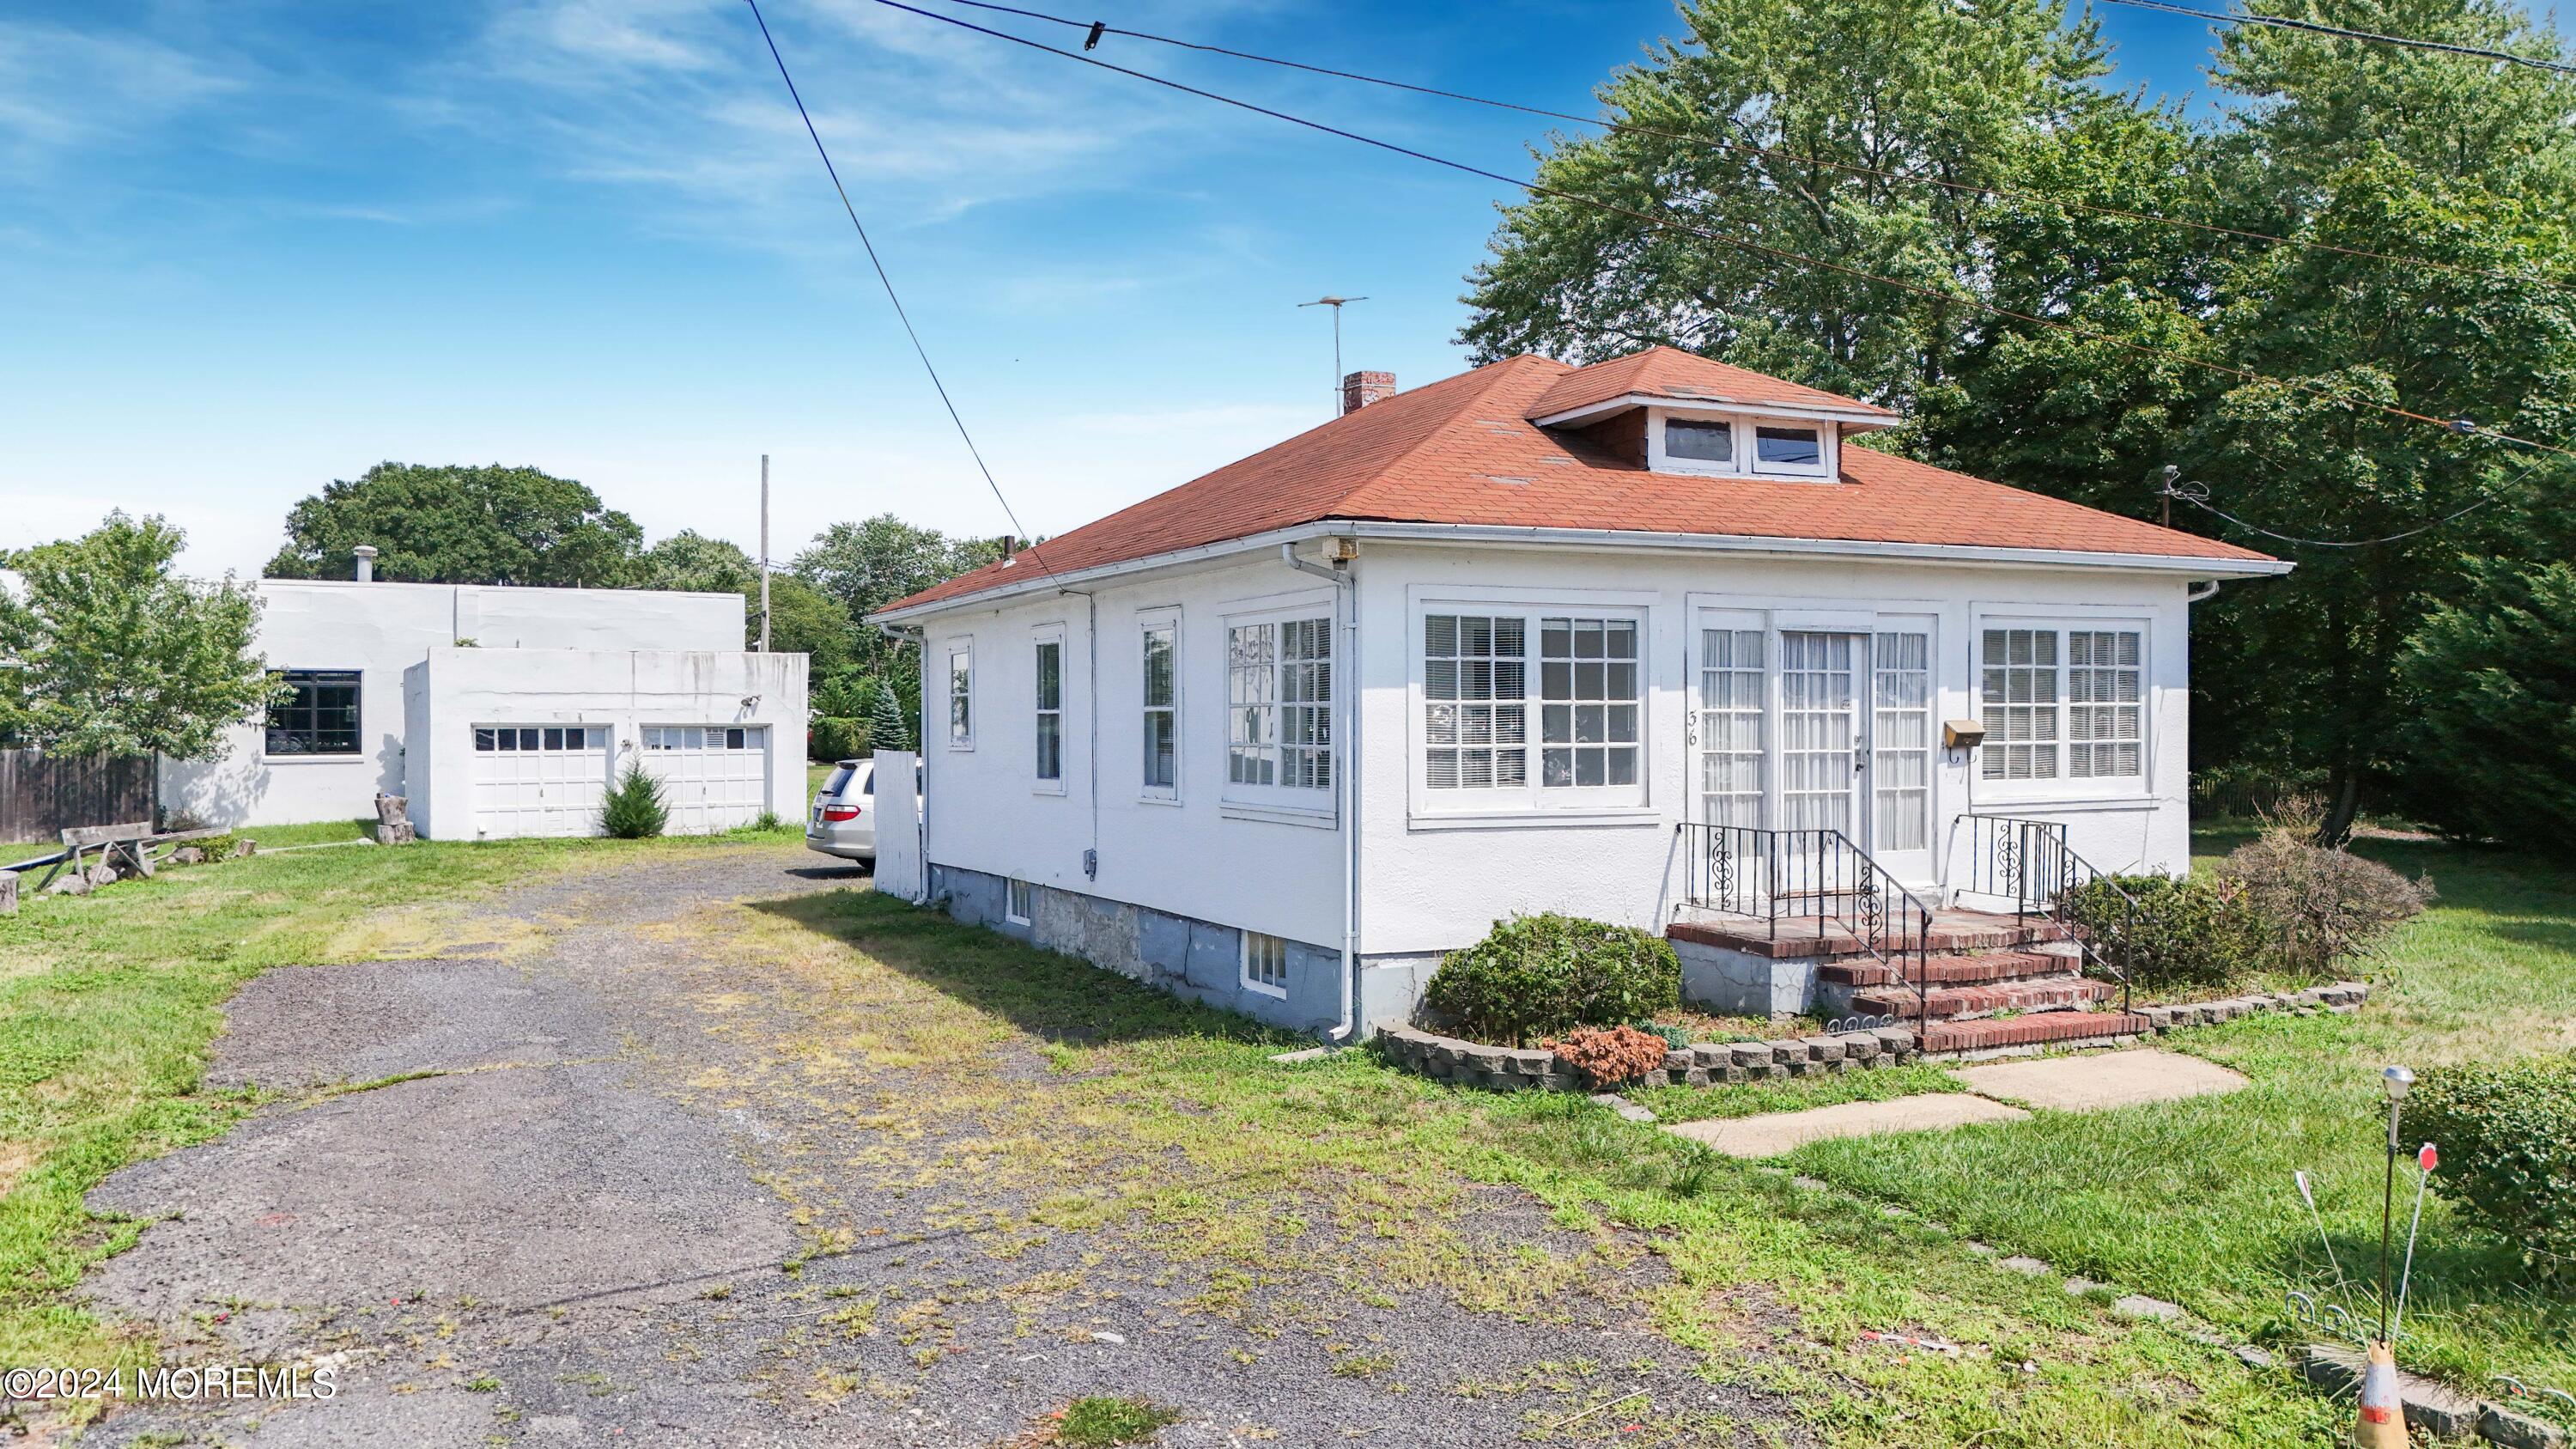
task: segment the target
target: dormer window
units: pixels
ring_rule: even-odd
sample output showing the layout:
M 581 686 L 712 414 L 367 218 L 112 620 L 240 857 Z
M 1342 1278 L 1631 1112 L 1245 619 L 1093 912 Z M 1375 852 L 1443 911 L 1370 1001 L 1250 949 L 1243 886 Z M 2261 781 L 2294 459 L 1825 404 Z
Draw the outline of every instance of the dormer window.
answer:
M 1687 461 L 1726 465 L 1734 462 L 1733 424 L 1728 422 L 1693 421 L 1674 419 L 1665 423 L 1665 450 L 1669 456 Z
M 1755 471 L 1770 471 L 1816 473 L 1823 470 L 1821 431 L 1816 427 L 1761 425 L 1755 428 Z
M 1839 429 L 1834 423 L 1752 415 L 1691 417 L 1655 408 L 1648 417 L 1649 467 L 1655 470 L 1728 476 L 1826 480 L 1834 477 Z

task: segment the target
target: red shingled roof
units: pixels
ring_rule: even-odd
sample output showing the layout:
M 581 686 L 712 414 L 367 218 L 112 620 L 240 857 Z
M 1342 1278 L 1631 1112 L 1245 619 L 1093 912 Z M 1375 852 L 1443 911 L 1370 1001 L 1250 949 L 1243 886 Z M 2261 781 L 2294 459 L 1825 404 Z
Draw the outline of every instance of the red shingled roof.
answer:
M 2243 561 L 2266 560 L 2254 551 L 1847 444 L 1838 484 L 1658 473 L 1608 455 L 1577 431 L 1541 429 L 1528 419 L 1544 398 L 1589 390 L 1613 374 L 1664 373 L 1666 349 L 1580 369 L 1537 356 L 1515 356 L 1369 406 L 1022 552 L 1014 563 L 987 565 L 886 606 L 890 610 L 965 597 L 1053 572 L 1068 574 L 1328 519 L 1460 524 L 2066 551 Z M 1726 373 L 1762 381 L 1780 401 L 1791 391 L 1847 407 L 1851 401 L 1728 367 Z
M 1532 419 L 1553 417 L 1632 394 L 1675 400 L 1834 409 L 1862 412 L 1894 424 L 1898 415 L 1855 399 L 1778 379 L 1668 347 L 1658 346 L 1627 356 L 1567 372 L 1545 390 L 1526 411 Z

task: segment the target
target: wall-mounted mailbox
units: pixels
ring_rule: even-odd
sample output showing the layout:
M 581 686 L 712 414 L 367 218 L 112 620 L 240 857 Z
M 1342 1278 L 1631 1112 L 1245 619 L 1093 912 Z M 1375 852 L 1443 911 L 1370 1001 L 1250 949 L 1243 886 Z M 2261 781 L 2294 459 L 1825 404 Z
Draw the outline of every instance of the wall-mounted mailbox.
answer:
M 1985 729 L 1980 721 L 1969 719 L 1954 719 L 1943 722 L 1943 739 L 1945 747 L 1956 749 L 1969 749 L 1977 747 L 1984 741 Z

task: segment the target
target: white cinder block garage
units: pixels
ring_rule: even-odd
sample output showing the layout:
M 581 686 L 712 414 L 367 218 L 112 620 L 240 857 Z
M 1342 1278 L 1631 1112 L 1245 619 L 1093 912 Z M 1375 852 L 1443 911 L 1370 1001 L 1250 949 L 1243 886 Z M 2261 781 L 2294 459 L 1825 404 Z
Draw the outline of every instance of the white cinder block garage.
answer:
M 265 719 L 237 726 L 221 761 L 162 764 L 163 808 L 227 827 L 367 817 L 377 792 L 408 796 L 413 821 L 429 839 L 595 835 L 607 787 L 631 760 L 665 782 L 672 833 L 713 833 L 753 822 L 766 811 L 792 820 L 802 812 L 807 688 L 806 656 L 742 651 L 744 604 L 740 595 L 263 579 L 258 650 L 290 691 Z

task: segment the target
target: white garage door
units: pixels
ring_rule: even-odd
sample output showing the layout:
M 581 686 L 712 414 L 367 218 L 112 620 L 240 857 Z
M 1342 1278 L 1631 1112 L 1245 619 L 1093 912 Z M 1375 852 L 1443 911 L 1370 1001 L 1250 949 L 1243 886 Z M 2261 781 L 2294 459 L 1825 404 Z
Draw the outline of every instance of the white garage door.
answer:
M 769 807 L 769 730 L 764 726 L 647 725 L 641 731 L 645 768 L 664 782 L 670 833 L 713 833 L 752 823 Z
M 599 833 L 601 809 L 609 772 L 609 730 L 602 726 L 498 726 L 474 727 L 473 794 L 476 833 L 487 838 L 530 836 L 585 836 Z

